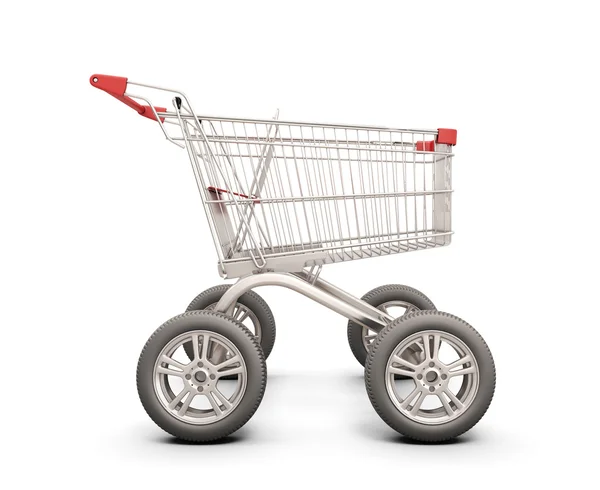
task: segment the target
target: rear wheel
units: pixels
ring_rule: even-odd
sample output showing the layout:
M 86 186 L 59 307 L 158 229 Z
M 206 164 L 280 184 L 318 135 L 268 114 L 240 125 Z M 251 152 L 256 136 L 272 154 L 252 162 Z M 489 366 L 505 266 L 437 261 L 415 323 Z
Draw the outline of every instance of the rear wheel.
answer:
M 224 437 L 236 431 L 248 421 L 257 409 L 262 399 L 266 384 L 266 365 L 262 351 L 255 337 L 242 325 L 219 313 L 207 311 L 190 311 L 173 318 L 160 327 L 148 340 L 139 359 L 137 373 L 137 386 L 140 399 L 147 413 L 159 427 L 178 438 L 196 442 L 206 442 Z M 187 357 L 185 346 L 191 348 L 192 358 Z
M 429 298 L 419 291 L 408 286 L 392 284 L 378 287 L 365 294 L 361 299 L 371 305 L 387 313 L 393 317 L 398 318 L 415 311 L 424 310 L 436 310 L 435 306 Z M 372 343 L 377 336 L 377 333 L 351 321 L 349 321 L 347 330 L 349 345 L 355 357 L 361 365 L 365 365 L 369 350 Z M 418 361 L 420 353 L 415 351 L 412 355 L 415 362 Z
M 276 332 L 275 320 L 272 311 L 262 297 L 253 291 L 248 291 L 238 298 L 233 311 L 232 319 L 243 324 L 257 339 L 263 351 L 265 359 L 269 356 L 273 348 L 275 340 Z M 226 284 L 222 284 L 206 290 L 198 295 L 189 305 L 186 311 L 203 310 L 212 310 L 225 293 L 231 286 Z M 190 351 L 191 346 L 184 346 L 187 354 L 191 357 L 194 353 Z

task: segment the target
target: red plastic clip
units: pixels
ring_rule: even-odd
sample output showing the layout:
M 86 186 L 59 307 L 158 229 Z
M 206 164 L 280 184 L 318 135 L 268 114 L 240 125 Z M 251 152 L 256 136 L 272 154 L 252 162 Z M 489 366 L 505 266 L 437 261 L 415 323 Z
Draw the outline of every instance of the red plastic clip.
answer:
M 416 144 L 416 151 L 428 151 L 432 152 L 435 151 L 435 141 L 431 140 L 432 141 L 417 141 Z
M 261 201 L 254 196 L 250 196 L 243 194 L 219 188 L 212 186 L 211 186 L 206 189 L 210 192 L 221 194 L 224 193 L 228 193 L 241 197 L 245 199 L 252 199 L 256 203 L 260 202 Z

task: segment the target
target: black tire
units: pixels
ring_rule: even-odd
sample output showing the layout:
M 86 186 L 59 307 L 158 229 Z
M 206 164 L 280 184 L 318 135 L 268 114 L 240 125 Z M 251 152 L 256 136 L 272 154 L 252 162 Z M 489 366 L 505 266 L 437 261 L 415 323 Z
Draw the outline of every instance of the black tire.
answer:
M 421 311 L 399 318 L 380 332 L 370 350 L 365 369 L 365 381 L 368 395 L 374 408 L 383 420 L 396 431 L 415 440 L 427 442 L 440 442 L 458 437 L 476 425 L 486 412 L 494 395 L 496 379 L 494 362 L 488 346 L 476 330 L 458 317 L 438 311 Z M 398 345 L 410 336 L 425 330 L 434 330 L 451 334 L 462 342 L 471 350 L 479 370 L 479 383 L 474 397 L 463 413 L 445 423 L 430 425 L 413 420 L 401 412 L 394 404 L 386 388 L 386 368 L 388 360 Z
M 261 401 L 265 390 L 267 377 L 266 364 L 261 348 L 253 335 L 242 325 L 219 313 L 208 311 L 190 311 L 174 317 L 157 329 L 144 346 L 137 366 L 137 388 L 142 405 L 150 417 L 157 425 L 170 434 L 180 439 L 195 442 L 207 442 L 226 437 L 240 428 L 253 416 Z M 227 416 L 213 423 L 204 425 L 196 425 L 179 420 L 165 409 L 157 397 L 154 386 L 154 368 L 157 358 L 165 346 L 178 336 L 196 330 L 204 330 L 220 334 L 233 344 L 240 353 L 245 363 L 247 374 L 246 388 L 239 403 Z
M 365 294 L 361 299 L 371 305 L 377 308 L 386 303 L 392 301 L 402 301 L 411 304 L 415 308 L 419 310 L 437 310 L 432 301 L 425 295 L 419 291 L 411 287 L 402 285 L 392 284 L 378 287 Z M 368 351 L 365 347 L 363 340 L 364 330 L 362 326 L 351 321 L 349 321 L 347 329 L 348 341 L 353 354 L 359 363 L 364 366 L 368 355 Z
M 266 360 L 268 358 L 274 346 L 276 334 L 275 320 L 272 311 L 262 297 L 253 291 L 248 291 L 239 298 L 237 302 L 250 309 L 256 317 L 260 325 L 261 334 L 257 336 Z M 186 311 L 203 310 L 217 303 L 225 293 L 232 286 L 227 284 L 222 284 L 208 289 L 198 295 L 187 307 Z M 192 352 L 189 352 L 190 346 L 185 345 L 186 353 L 190 356 Z

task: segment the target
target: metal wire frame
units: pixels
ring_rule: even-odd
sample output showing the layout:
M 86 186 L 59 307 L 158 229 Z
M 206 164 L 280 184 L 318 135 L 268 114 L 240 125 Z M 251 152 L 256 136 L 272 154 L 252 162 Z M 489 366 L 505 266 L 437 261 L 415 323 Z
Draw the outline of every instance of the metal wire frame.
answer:
M 174 143 L 187 149 L 218 254 L 222 276 L 238 277 L 257 271 L 297 272 L 308 266 L 373 257 L 442 246 L 450 243 L 451 227 L 451 146 L 437 144 L 434 151 L 417 151 L 417 142 L 435 139 L 437 131 L 396 129 L 364 126 L 201 116 L 196 116 L 184 94 L 176 93 L 174 111 L 155 113 L 167 138 Z M 167 126 L 176 129 L 175 133 L 165 130 Z

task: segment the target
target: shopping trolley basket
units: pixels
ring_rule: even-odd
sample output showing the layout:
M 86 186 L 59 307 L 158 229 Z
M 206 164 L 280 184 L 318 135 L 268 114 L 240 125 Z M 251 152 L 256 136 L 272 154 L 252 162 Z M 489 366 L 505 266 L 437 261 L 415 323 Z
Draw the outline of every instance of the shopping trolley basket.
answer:
M 462 320 L 438 311 L 427 297 L 411 287 L 395 285 L 382 286 L 359 299 L 320 278 L 322 265 L 439 247 L 451 243 L 451 165 L 457 133 L 453 129 L 414 130 L 355 125 L 304 123 L 271 119 L 265 120 L 197 115 L 184 93 L 105 75 L 92 75 L 91 83 L 155 122 L 169 141 L 187 150 L 217 252 L 220 275 L 239 279 L 234 285 L 211 288 L 197 297 L 185 313 L 169 321 L 149 340 L 138 365 L 138 389 L 145 408 L 159 426 L 178 437 L 202 442 L 229 434 L 248 420 L 260 402 L 266 380 L 264 361 L 274 344 L 275 324 L 269 307 L 252 289 L 264 285 L 281 285 L 299 292 L 349 318 L 348 336 L 354 356 L 366 367 L 366 383 L 372 403 L 384 420 L 395 429 L 417 439 L 440 440 L 455 436 L 477 423 L 492 399 L 495 378 L 493 360 L 483 340 Z M 132 93 L 134 89 L 170 97 L 172 109 L 153 105 L 146 94 Z M 401 393 L 396 384 L 414 384 L 409 393 Z M 223 392 L 227 383 L 236 385 L 229 396 Z M 454 391 L 451 386 L 460 378 L 460 387 Z M 440 358 L 447 349 L 451 359 Z

